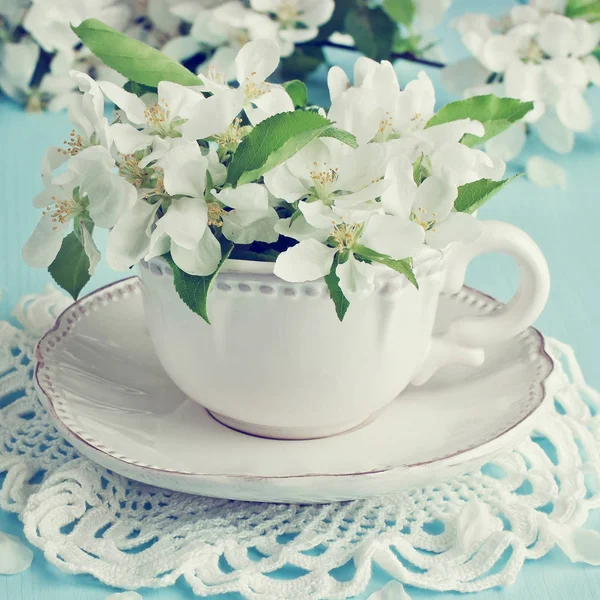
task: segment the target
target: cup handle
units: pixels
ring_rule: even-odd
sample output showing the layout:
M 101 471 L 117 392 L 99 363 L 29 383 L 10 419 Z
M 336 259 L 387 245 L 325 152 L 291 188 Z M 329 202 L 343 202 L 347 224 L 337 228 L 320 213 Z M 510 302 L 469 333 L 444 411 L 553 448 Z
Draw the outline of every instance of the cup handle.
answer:
M 460 244 L 453 251 L 443 291 L 449 294 L 456 294 L 463 286 L 467 267 L 473 258 L 485 253 L 500 252 L 510 255 L 517 261 L 520 276 L 518 289 L 513 297 L 507 304 L 485 316 L 465 316 L 455 319 L 444 334 L 432 337 L 428 354 L 422 367 L 412 381 L 413 385 L 422 385 L 440 368 L 453 364 L 480 366 L 486 357 L 482 347 L 504 341 L 519 334 L 532 324 L 544 308 L 549 295 L 550 281 L 548 266 L 543 254 L 533 240 L 522 230 L 506 222 L 492 221 L 481 221 L 483 228 L 481 235 L 473 242 Z

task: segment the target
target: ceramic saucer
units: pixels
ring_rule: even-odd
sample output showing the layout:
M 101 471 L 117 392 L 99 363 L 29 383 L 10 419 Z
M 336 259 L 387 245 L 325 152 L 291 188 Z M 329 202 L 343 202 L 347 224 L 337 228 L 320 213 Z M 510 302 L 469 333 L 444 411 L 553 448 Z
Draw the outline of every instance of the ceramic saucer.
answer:
M 157 360 L 145 325 L 138 279 L 130 278 L 96 291 L 69 307 L 37 346 L 35 379 L 38 393 L 61 433 L 82 454 L 121 475 L 153 485 L 194 494 L 245 500 L 283 502 L 329 502 L 385 494 L 441 481 L 479 467 L 495 454 L 516 444 L 534 428 L 547 398 L 546 386 L 552 367 L 541 333 L 531 328 L 508 342 L 486 348 L 486 361 L 480 368 L 458 367 L 443 369 L 423 387 L 411 387 L 368 423 L 352 431 L 329 438 L 303 441 L 281 441 L 250 436 L 221 425 L 202 407 L 185 396 L 168 378 Z M 465 287 L 455 297 L 442 296 L 436 329 L 441 330 L 458 315 L 487 313 L 501 306 L 496 300 Z

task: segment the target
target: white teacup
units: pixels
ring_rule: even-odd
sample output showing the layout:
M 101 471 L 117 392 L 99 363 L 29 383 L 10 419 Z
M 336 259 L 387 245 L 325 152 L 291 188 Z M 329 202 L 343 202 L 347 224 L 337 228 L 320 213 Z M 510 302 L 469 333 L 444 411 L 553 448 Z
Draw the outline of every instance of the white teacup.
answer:
M 228 261 L 215 280 L 209 299 L 210 326 L 194 313 L 178 298 L 167 263 L 161 258 L 142 265 L 141 277 L 146 319 L 157 354 L 167 374 L 183 392 L 209 410 L 221 422 L 246 433 L 282 439 L 299 439 L 329 436 L 354 428 L 397 397 L 409 384 L 422 385 L 441 367 L 453 364 L 480 365 L 484 359 L 483 347 L 513 337 L 528 327 L 542 311 L 549 293 L 549 270 L 539 247 L 521 230 L 505 222 L 483 221 L 483 233 L 474 243 L 454 243 L 442 252 L 428 250 L 415 260 L 415 271 L 420 287 L 418 291 L 401 275 L 386 271 L 377 276 L 375 293 L 352 303 L 343 322 L 339 322 L 324 281 L 296 284 L 283 281 L 273 274 L 273 264 L 247 261 Z M 476 256 L 489 252 L 502 252 L 515 257 L 520 269 L 520 286 L 509 304 L 489 315 L 458 318 L 442 336 L 431 336 L 441 292 L 455 293 L 462 287 L 467 265 Z

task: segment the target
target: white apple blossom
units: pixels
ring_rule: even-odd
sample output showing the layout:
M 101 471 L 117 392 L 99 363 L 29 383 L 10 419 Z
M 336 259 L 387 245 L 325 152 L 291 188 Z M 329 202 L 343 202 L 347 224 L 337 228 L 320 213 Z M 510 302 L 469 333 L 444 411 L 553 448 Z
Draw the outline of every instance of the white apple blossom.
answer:
M 418 187 L 415 181 L 411 162 L 404 157 L 396 157 L 387 164 L 386 179 L 391 180 L 391 186 L 382 194 L 382 204 L 386 213 L 406 218 L 423 229 L 426 243 L 430 247 L 442 249 L 453 241 L 465 241 L 476 238 L 480 232 L 479 223 L 473 216 L 453 210 L 458 191 L 456 178 L 451 171 L 442 171 L 442 175 L 430 175 Z
M 481 137 L 484 133 L 484 126 L 477 121 L 467 118 L 427 127 L 435 108 L 435 91 L 431 80 L 424 72 L 420 72 L 417 79 L 410 82 L 401 90 L 393 67 L 387 60 L 379 63 L 362 56 L 355 64 L 353 87 L 343 71 L 338 67 L 331 67 L 328 77 L 328 82 L 332 104 L 328 116 L 342 127 L 354 133 L 359 143 L 378 142 L 386 146 L 389 157 L 404 153 L 412 163 L 423 155 L 426 169 L 430 175 L 439 175 L 442 169 L 453 170 L 457 186 L 484 178 L 498 179 L 505 173 L 505 162 L 498 157 L 492 157 L 483 152 L 460 143 L 464 135 L 469 134 Z
M 566 2 L 555 0 L 531 0 L 529 4 L 515 6 L 507 16 L 497 20 L 485 15 L 468 14 L 456 20 L 455 26 L 473 57 L 448 68 L 443 77 L 449 87 L 468 96 L 492 93 L 534 102 L 535 108 L 526 118 L 546 146 L 555 152 L 566 153 L 574 149 L 575 133 L 589 130 L 592 124 L 591 110 L 584 97 L 587 87 L 600 83 L 600 64 L 593 53 L 600 42 L 600 26 L 580 18 L 565 17 Z M 525 124 L 520 124 L 488 143 L 487 148 L 493 154 L 509 161 L 519 154 L 526 141 Z
M 172 13 L 191 25 L 188 35 L 173 38 L 161 49 L 168 55 L 178 60 L 185 60 L 201 51 L 216 50 L 200 67 L 200 72 L 206 73 L 212 70 L 223 74 L 227 82 L 235 77 L 233 62 L 236 55 L 247 42 L 259 39 L 278 40 L 278 25 L 274 20 L 245 6 L 238 0 L 231 0 L 224 2 L 180 2 L 171 7 Z M 275 52 L 280 56 L 280 49 Z
M 73 223 L 81 236 L 83 245 L 90 262 L 90 275 L 101 257 L 92 239 L 90 225 L 108 229 L 114 226 L 135 201 L 136 193 L 134 187 L 113 171 L 114 161 L 106 149 L 101 146 L 92 146 L 80 152 L 70 159 L 67 170 L 53 177 L 52 172 L 66 160 L 67 155 L 57 153 L 55 149 L 50 149 L 45 158 L 42 177 L 48 185 L 34 200 L 34 206 L 44 209 L 39 223 L 24 247 L 23 258 L 29 265 L 37 267 L 46 267 L 52 263 L 59 251 L 63 238 Z
M 385 170 L 385 151 L 378 145 L 363 145 L 356 149 L 349 148 L 336 140 L 319 139 L 312 142 L 283 164 L 269 171 L 265 176 L 265 184 L 273 196 L 291 203 L 300 201 L 300 210 L 304 210 L 307 205 L 316 201 L 329 208 L 334 203 L 348 207 L 372 200 L 380 196 L 386 185 L 382 180 Z
M 364 247 L 396 260 L 402 260 L 416 253 L 423 244 L 423 229 L 402 217 L 369 211 L 339 209 L 335 205 L 328 214 L 322 216 L 324 227 L 314 227 L 312 233 L 305 232 L 298 244 L 281 253 L 277 259 L 274 271 L 277 276 L 287 281 L 294 282 L 312 281 L 330 274 L 336 255 L 339 263 L 335 270 L 341 290 L 348 299 L 373 293 L 377 268 L 361 260 L 354 255 Z
M 250 7 L 260 13 L 264 13 L 274 17 L 278 25 L 278 38 L 282 56 L 288 56 L 293 53 L 295 44 L 310 41 L 318 35 L 318 28 L 329 21 L 333 13 L 335 6 L 334 0 L 250 0 Z
M 242 47 L 235 57 L 235 77 L 242 95 L 240 95 L 241 105 L 248 118 L 254 126 L 266 118 L 275 114 L 294 110 L 294 106 L 290 97 L 282 86 L 269 83 L 265 81 L 277 68 L 279 64 L 279 56 L 277 44 L 273 40 L 263 39 L 249 42 Z M 206 89 L 214 94 L 230 89 L 226 83 L 223 75 L 214 70 L 207 75 L 199 75 Z

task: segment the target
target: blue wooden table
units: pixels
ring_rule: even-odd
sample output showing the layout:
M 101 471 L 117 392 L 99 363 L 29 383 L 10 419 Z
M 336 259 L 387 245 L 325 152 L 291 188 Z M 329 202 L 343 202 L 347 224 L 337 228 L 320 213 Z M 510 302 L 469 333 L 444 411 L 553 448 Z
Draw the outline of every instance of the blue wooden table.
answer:
M 592 132 L 578 136 L 574 152 L 558 159 L 568 171 L 568 191 L 539 189 L 523 178 L 519 179 L 481 211 L 480 217 L 506 220 L 525 229 L 541 247 L 547 258 L 552 276 L 552 289 L 548 305 L 537 325 L 542 331 L 573 346 L 588 381 L 596 388 L 600 388 L 600 371 L 598 367 L 598 339 L 600 335 L 599 272 L 600 237 L 598 227 L 600 220 L 600 92 L 592 91 L 589 96 L 597 122 Z M 0 289 L 4 293 L 0 306 L 0 319 L 7 319 L 15 303 L 23 294 L 41 291 L 50 278 L 46 272 L 28 268 L 20 260 L 20 250 L 40 215 L 31 205 L 31 199 L 41 188 L 39 168 L 44 151 L 49 145 L 59 145 L 71 127 L 65 114 L 26 114 L 7 100 L 0 99 Z M 474 600 L 598 600 L 600 596 L 600 569 L 571 563 L 560 551 L 554 550 L 541 560 L 526 564 L 516 583 L 508 588 L 483 592 L 472 596 Z M 45 561 L 42 554 L 36 550 L 33 566 L 28 572 L 14 576 L 0 576 L 0 600 L 101 600 L 114 591 L 88 576 L 66 576 Z M 467 282 L 505 301 L 516 288 L 517 271 L 507 258 L 487 256 L 477 259 L 469 271 Z M 145 599 L 168 600 L 192 599 L 194 595 L 184 583 L 169 589 L 140 591 Z M 455 34 L 440 28 L 447 56 L 452 59 L 463 54 Z M 481 0 L 455 0 L 448 19 L 463 12 L 484 10 Z M 323 71 L 311 79 L 312 101 L 327 103 Z M 22 529 L 16 516 L 0 512 L 0 529 L 22 537 Z M 538 140 L 530 139 L 526 152 L 510 169 L 523 172 L 525 158 L 533 154 L 547 154 Z M 121 277 L 102 265 L 87 290 Z M 375 566 L 371 583 L 363 598 L 384 585 L 390 578 Z M 485 10 L 499 14 L 506 11 L 513 3 L 508 0 L 486 2 Z M 419 69 L 413 64 L 401 64 L 396 67 L 402 81 L 412 78 Z M 436 84 L 440 104 L 450 99 L 443 91 L 437 71 L 428 69 Z M 442 594 L 407 588 L 412 597 L 433 600 Z M 339 51 L 330 58 L 349 68 L 354 56 Z M 600 515 L 591 515 L 590 526 L 600 529 Z M 235 600 L 241 596 L 230 594 L 212 598 Z M 455 598 L 461 594 L 443 594 L 443 598 Z

